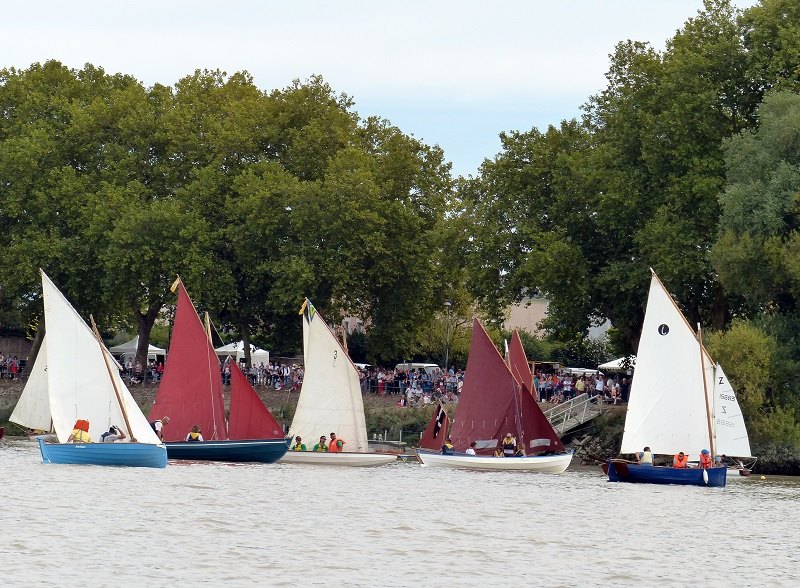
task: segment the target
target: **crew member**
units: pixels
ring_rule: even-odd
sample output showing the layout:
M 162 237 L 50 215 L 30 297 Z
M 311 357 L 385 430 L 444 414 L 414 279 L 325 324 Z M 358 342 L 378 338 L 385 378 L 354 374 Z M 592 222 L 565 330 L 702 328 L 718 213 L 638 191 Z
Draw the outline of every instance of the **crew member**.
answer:
M 186 442 L 190 442 L 205 441 L 201 433 L 199 425 L 194 425 L 191 430 L 187 435 L 185 439 Z
M 340 452 L 343 450 L 343 446 L 345 442 L 337 437 L 335 433 L 331 432 L 330 435 L 330 441 L 328 447 L 328 452 Z
M 681 451 L 674 456 L 673 463 L 673 467 L 678 468 L 688 468 L 688 456 Z
M 169 424 L 170 420 L 169 416 L 165 416 L 161 418 L 163 419 L 158 419 L 149 423 L 161 441 L 164 441 L 163 428 L 164 426 Z
M 292 446 L 292 451 L 305 451 L 307 450 L 306 445 L 302 443 L 302 439 L 300 435 L 295 436 L 295 443 L 293 447 Z
M 323 434 L 320 438 L 318 443 L 314 445 L 313 452 L 328 452 L 328 447 L 326 438 Z
M 502 441 L 502 445 L 503 453 L 505 457 L 511 457 L 515 455 L 517 445 L 516 440 L 511 433 L 507 433 L 505 437 Z
M 89 421 L 81 419 L 76 421 L 76 422 L 72 431 L 67 440 L 68 443 L 91 443 L 91 438 L 89 434 Z
M 451 438 L 448 436 L 444 444 L 443 444 L 441 452 L 442 454 L 451 455 L 455 452 L 453 444 Z
M 700 468 L 704 468 L 705 469 L 713 467 L 713 464 L 709 449 L 703 449 L 699 456 L 700 459 L 699 464 Z
M 648 465 L 653 466 L 653 455 L 651 450 L 649 446 L 645 446 L 642 452 L 639 452 L 638 456 L 638 460 L 641 465 Z
M 101 435 L 101 442 L 112 443 L 118 440 L 122 440 L 126 438 L 125 434 L 122 430 L 115 426 L 111 426 L 109 430 Z

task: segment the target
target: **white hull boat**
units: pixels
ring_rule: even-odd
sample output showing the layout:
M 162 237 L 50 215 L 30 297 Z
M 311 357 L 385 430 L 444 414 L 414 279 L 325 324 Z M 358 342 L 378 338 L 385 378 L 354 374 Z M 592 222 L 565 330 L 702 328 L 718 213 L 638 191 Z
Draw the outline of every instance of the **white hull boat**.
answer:
M 541 456 L 515 457 L 499 457 L 471 455 L 463 453 L 447 454 L 436 453 L 424 450 L 418 450 L 418 456 L 424 466 L 483 471 L 523 471 L 545 473 L 561 473 L 565 471 L 571 462 L 572 454 L 564 454 Z
M 325 465 L 359 467 L 378 466 L 396 462 L 398 457 L 393 454 L 342 452 L 335 453 L 304 451 L 288 451 L 280 460 L 281 463 Z

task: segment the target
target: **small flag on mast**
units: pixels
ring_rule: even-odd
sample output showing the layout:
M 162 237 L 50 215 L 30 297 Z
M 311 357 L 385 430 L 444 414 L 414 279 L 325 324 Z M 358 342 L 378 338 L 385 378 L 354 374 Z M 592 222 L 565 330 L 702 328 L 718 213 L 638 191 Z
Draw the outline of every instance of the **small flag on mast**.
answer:
M 175 293 L 178 287 L 181 282 L 181 278 L 178 276 L 176 280 L 173 283 L 170 288 L 171 292 Z

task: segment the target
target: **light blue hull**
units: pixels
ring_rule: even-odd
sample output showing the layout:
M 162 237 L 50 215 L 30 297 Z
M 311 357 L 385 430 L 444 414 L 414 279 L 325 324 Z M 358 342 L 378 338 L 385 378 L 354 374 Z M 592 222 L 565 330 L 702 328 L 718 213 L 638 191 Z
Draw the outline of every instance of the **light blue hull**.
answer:
M 169 459 L 212 461 L 272 463 L 280 459 L 287 452 L 288 446 L 283 438 L 277 439 L 204 441 L 198 442 L 165 442 Z
M 726 470 L 725 466 L 704 469 L 696 468 L 678 468 L 644 465 L 617 460 L 608 460 L 607 464 L 609 481 L 616 482 L 687 485 L 715 487 L 724 487 L 726 483 Z
M 45 443 L 43 437 L 37 437 L 43 463 L 141 467 L 165 468 L 167 464 L 167 451 L 163 445 L 157 445 L 141 443 Z

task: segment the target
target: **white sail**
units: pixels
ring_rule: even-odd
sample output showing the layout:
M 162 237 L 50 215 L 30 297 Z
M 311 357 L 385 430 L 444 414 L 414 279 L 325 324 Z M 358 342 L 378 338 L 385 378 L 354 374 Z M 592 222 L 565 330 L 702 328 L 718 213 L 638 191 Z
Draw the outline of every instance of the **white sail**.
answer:
M 734 391 L 721 366 L 717 363 L 714 376 L 713 391 L 715 445 L 716 453 L 734 457 L 751 457 L 751 452 L 748 435 L 742 412 L 740 408 Z
M 112 357 L 105 347 L 100 345 L 91 330 L 71 305 L 42 271 L 42 278 L 47 336 L 47 348 L 46 359 L 50 408 L 56 435 L 61 443 L 66 442 L 76 420 L 83 419 L 90 421 L 90 437 L 96 441 L 112 424 L 120 427 L 129 438 L 135 438 L 138 442 L 156 444 L 160 442 L 121 379 Z M 112 383 L 112 377 L 125 406 L 131 430 L 127 428 Z M 111 379 L 106 361 L 111 368 Z
M 682 451 L 696 460 L 702 449 L 710 449 L 709 430 L 699 344 L 693 330 L 657 277 L 653 273 L 639 346 L 620 453 L 626 454 L 638 452 L 648 445 L 656 454 L 674 454 Z M 712 366 L 708 355 L 704 354 L 704 367 Z M 708 389 L 713 385 L 709 380 Z
M 18 402 L 9 420 L 26 428 L 44 431 L 49 431 L 51 426 L 51 418 L 48 389 L 47 350 L 47 336 L 45 335 L 30 375 Z
M 310 450 L 322 435 L 328 436 L 332 432 L 345 442 L 344 451 L 357 452 L 368 452 L 368 442 L 363 403 L 358 372 L 332 332 L 311 304 L 307 302 L 303 316 L 304 376 L 301 392 L 289 434 L 292 438 L 300 435 Z

